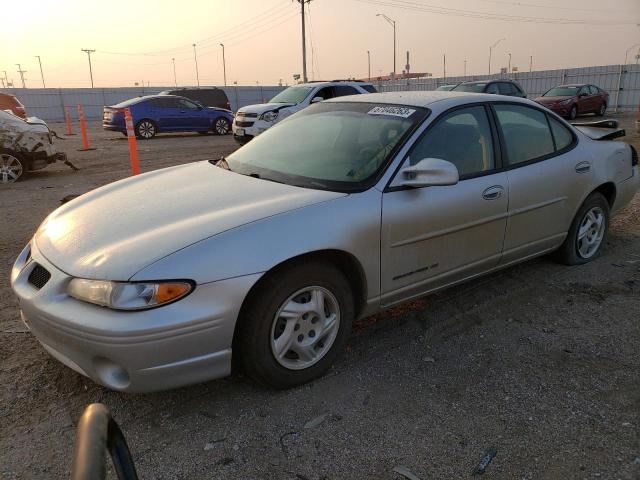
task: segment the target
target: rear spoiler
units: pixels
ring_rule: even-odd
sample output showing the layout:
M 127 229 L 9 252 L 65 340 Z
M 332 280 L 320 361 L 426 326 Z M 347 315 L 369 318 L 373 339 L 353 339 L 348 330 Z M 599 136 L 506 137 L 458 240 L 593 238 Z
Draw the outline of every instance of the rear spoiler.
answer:
M 618 120 L 600 120 L 602 121 L 588 122 L 572 122 L 572 125 L 584 134 L 594 140 L 611 140 L 625 136 L 626 134 L 625 129 L 619 128 Z

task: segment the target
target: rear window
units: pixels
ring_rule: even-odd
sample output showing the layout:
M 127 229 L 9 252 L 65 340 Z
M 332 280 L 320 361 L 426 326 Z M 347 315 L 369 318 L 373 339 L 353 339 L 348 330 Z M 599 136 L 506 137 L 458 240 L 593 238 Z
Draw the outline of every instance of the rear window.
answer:
M 136 104 L 141 102 L 142 101 L 142 97 L 139 97 L 127 100 L 126 100 L 117 104 L 113 105 L 114 108 L 125 108 Z
M 362 88 L 368 92 L 371 93 L 377 93 L 377 89 L 372 85 L 362 85 Z

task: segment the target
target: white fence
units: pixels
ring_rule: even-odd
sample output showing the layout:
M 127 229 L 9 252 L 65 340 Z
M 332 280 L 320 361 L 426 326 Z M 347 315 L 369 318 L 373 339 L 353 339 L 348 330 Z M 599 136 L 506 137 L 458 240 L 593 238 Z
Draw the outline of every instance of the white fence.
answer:
M 175 87 L 124 87 L 120 88 L 23 88 L 0 89 L 0 91 L 15 95 L 25 106 L 29 115 L 38 117 L 48 121 L 58 121 L 64 119 L 64 106 L 71 107 L 73 119 L 77 118 L 76 106 L 81 103 L 86 119 L 101 119 L 103 112 L 103 107 L 116 104 L 122 101 L 139 96 L 155 94 L 165 90 L 173 89 Z M 285 87 L 278 86 L 235 86 L 222 88 L 227 93 L 233 112 L 242 106 L 267 102 Z
M 515 80 L 522 86 L 530 99 L 537 97 L 554 86 L 561 84 L 574 83 L 583 83 L 596 85 L 610 93 L 609 110 L 628 111 L 637 109 L 640 102 L 640 65 L 634 64 L 628 65 L 613 65 L 556 70 L 525 72 L 515 72 L 511 74 L 480 75 L 451 77 L 407 79 L 398 79 L 394 81 L 377 82 L 376 86 L 381 92 L 394 91 L 434 90 L 438 87 L 447 84 L 454 84 L 467 81 L 508 78 Z

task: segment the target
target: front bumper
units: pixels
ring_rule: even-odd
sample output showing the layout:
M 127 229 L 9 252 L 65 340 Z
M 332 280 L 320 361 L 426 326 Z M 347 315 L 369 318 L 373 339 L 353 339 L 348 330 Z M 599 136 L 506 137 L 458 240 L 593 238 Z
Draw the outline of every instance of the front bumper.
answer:
M 263 120 L 255 119 L 257 120 L 249 119 L 240 119 L 236 116 L 232 125 L 233 134 L 235 139 L 242 143 L 245 143 L 251 139 L 259 135 L 274 125 L 274 122 L 267 122 Z
M 62 152 L 57 152 L 50 154 L 47 152 L 43 151 L 41 152 L 33 152 L 28 155 L 29 159 L 29 170 L 31 171 L 40 169 L 44 168 L 48 165 L 57 161 L 63 162 L 67 160 L 66 154 Z
M 111 389 L 129 392 L 146 392 L 174 388 L 226 376 L 231 372 L 231 349 L 236 320 L 244 297 L 260 275 L 258 274 L 198 285 L 190 295 L 172 304 L 145 311 L 129 312 L 117 311 L 76 300 L 65 293 L 71 277 L 53 265 L 38 251 L 32 240 L 30 254 L 26 248 L 15 263 L 11 276 L 11 284 L 19 299 L 22 319 L 39 341 L 50 354 L 72 369 Z M 39 290 L 29 280 L 29 276 L 37 265 L 44 267 L 52 276 Z

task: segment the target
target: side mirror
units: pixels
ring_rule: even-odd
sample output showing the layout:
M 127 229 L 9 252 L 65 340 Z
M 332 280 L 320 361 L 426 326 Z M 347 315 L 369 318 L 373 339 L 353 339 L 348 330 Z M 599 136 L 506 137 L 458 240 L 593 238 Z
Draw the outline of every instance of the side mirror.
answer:
M 581 93 L 577 96 L 580 98 L 582 98 L 588 96 L 588 94 L 583 92 L 584 93 Z
M 417 164 L 402 169 L 399 174 L 400 178 L 399 186 L 411 187 L 413 188 L 431 186 L 439 186 L 454 185 L 458 183 L 459 179 L 459 173 L 457 167 L 452 163 L 445 160 L 433 158 L 427 158 L 419 161 Z
M 311 101 L 312 104 L 320 102 L 324 100 L 324 98 L 319 96 L 315 96 Z

